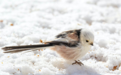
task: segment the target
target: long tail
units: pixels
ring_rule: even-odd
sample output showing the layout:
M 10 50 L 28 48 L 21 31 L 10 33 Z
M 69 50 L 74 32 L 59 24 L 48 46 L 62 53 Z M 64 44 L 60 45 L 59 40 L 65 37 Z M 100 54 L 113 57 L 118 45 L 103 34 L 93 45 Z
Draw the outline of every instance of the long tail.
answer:
M 36 50 L 48 47 L 49 47 L 53 46 L 49 44 L 40 44 L 36 45 L 30 45 L 16 46 L 10 46 L 1 48 L 4 50 L 4 53 L 15 53 L 25 51 L 32 50 Z
M 60 41 L 54 41 L 50 42 L 46 42 L 46 44 L 42 44 L 34 45 L 30 45 L 16 46 L 10 46 L 1 48 L 4 50 L 4 53 L 15 53 L 25 51 L 32 50 L 36 50 L 49 47 L 57 45 L 62 45 L 71 46 L 69 43 Z

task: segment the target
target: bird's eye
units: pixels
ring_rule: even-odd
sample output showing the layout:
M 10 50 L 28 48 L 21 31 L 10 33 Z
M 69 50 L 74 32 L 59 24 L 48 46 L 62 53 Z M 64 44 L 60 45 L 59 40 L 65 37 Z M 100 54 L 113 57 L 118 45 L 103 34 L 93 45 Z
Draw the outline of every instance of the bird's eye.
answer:
M 87 39 L 86 42 L 89 42 Z

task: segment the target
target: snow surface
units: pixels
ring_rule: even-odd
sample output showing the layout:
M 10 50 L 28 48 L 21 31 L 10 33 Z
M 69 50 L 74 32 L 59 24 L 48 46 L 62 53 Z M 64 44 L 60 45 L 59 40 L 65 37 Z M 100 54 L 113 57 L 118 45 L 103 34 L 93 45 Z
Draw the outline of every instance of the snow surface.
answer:
M 51 49 L 46 49 L 30 52 L 25 52 L 13 54 L 4 54 L 2 50 L 0 48 L 0 75 L 121 75 L 121 0 L 0 0 L 0 47 L 8 46 L 13 45 L 20 45 L 29 44 L 40 43 L 40 39 L 42 41 L 46 41 L 54 39 L 54 36 L 59 33 L 65 30 L 77 29 L 82 28 L 89 28 L 94 32 L 95 36 L 94 46 L 92 48 L 81 60 L 84 64 L 84 66 L 74 65 L 69 64 L 69 62 L 67 62 L 56 53 L 55 52 L 50 50 Z

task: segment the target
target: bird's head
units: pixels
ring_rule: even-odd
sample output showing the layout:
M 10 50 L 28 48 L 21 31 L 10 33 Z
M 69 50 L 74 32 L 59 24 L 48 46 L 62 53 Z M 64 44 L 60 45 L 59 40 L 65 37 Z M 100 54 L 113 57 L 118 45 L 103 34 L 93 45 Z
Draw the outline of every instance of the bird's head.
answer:
M 94 35 L 90 30 L 86 29 L 82 29 L 80 37 L 81 41 L 80 41 L 82 45 L 93 46 L 94 39 Z

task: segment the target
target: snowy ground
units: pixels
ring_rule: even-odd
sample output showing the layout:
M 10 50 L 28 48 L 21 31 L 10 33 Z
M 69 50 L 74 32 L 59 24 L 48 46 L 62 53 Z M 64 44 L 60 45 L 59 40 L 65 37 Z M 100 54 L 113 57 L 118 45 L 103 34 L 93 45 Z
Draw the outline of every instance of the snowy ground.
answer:
M 74 65 L 68 64 L 68 62 L 66 62 L 54 52 L 49 49 L 35 51 L 33 52 L 25 52 L 14 54 L 4 54 L 2 50 L 0 48 L 0 75 L 54 75 L 121 75 L 121 0 L 0 0 L 0 47 L 2 47 L 10 45 L 18 45 L 29 44 L 38 43 L 42 42 L 39 40 L 45 41 L 53 39 L 55 35 L 65 30 L 76 29 L 83 28 L 81 27 L 89 28 L 94 31 L 95 37 L 94 46 L 81 60 L 84 64 L 84 66 Z

